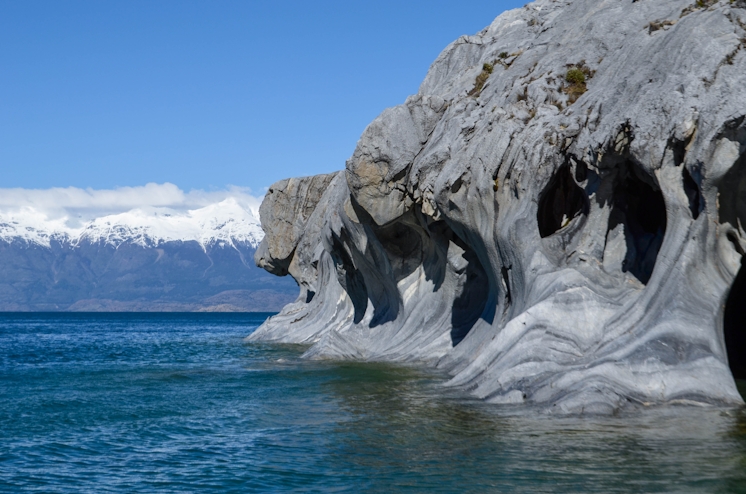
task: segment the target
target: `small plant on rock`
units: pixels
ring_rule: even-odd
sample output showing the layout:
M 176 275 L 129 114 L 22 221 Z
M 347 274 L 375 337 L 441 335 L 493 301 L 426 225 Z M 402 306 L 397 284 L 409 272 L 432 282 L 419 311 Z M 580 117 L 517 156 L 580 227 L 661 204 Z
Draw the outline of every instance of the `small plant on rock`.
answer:
M 468 94 L 469 96 L 478 97 L 487 81 L 492 73 L 494 69 L 493 65 L 489 63 L 484 63 L 482 71 L 476 78 L 474 87 Z
M 582 70 L 575 67 L 568 69 L 565 79 L 569 84 L 562 89 L 568 96 L 568 102 L 571 104 L 575 102 L 581 95 L 585 93 L 587 89 L 586 82 L 586 77 Z
M 586 79 L 583 71 L 575 67 L 568 69 L 565 80 L 571 84 L 585 84 Z
M 683 9 L 679 17 L 683 17 L 697 10 L 708 8 L 713 5 L 717 3 L 718 0 L 698 0 L 684 9 Z
M 562 89 L 568 96 L 568 102 L 571 104 L 575 102 L 579 97 L 587 91 L 586 81 L 591 78 L 596 73 L 586 66 L 584 60 L 576 65 L 569 66 L 565 76 L 565 81 L 569 84 Z

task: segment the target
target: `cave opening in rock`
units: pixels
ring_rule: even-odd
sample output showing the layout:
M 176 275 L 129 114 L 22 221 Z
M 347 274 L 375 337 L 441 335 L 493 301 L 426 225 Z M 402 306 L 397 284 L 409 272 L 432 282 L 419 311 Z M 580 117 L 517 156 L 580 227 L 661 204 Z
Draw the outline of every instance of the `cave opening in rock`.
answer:
M 742 265 L 732 286 L 726 302 L 723 323 L 725 341 L 730 369 L 736 379 L 746 379 L 746 270 Z
M 362 274 L 357 270 L 342 241 L 336 237 L 332 239 L 334 247 L 331 254 L 333 260 L 336 266 L 336 272 L 339 283 L 347 293 L 353 305 L 353 309 L 354 313 L 353 318 L 354 323 L 359 323 L 363 318 L 367 309 L 368 303 L 368 291 Z
M 454 232 L 445 220 L 433 220 L 418 209 L 414 209 L 390 224 L 374 228 L 375 236 L 383 249 L 390 268 L 391 284 L 387 286 L 387 293 L 396 291 L 407 304 L 414 285 L 426 281 L 432 284 L 433 294 L 444 290 L 447 298 L 452 295 L 450 336 L 453 346 L 458 345 L 471 330 L 481 317 L 490 319 L 484 312 L 491 294 L 489 278 L 474 249 Z M 371 328 L 386 320 L 380 321 L 374 316 L 370 324 Z M 398 310 L 393 303 L 387 313 Z M 424 276 L 410 276 L 419 270 Z M 368 287 L 368 295 L 374 295 L 372 287 Z
M 458 345 L 471 330 L 484 313 L 491 293 L 488 276 L 474 249 L 466 242 L 443 220 L 435 221 L 419 214 L 419 230 L 411 225 L 400 224 L 378 232 L 393 268 L 397 282 L 419 267 L 423 269 L 427 279 L 432 282 L 434 291 L 446 290 L 454 296 L 451 307 L 451 327 L 450 336 L 453 347 Z
M 397 283 L 407 277 L 422 264 L 424 247 L 421 235 L 414 225 L 416 224 L 414 218 L 403 218 L 386 226 L 376 228 L 375 234 L 385 251 Z M 406 224 L 410 220 L 413 224 Z
M 690 211 L 692 215 L 692 218 L 696 220 L 704 209 L 704 204 L 702 196 L 699 189 L 699 186 L 687 168 L 684 166 L 682 171 L 684 190 L 688 198 Z
M 628 162 L 620 167 L 613 194 L 613 202 L 609 220 L 609 232 L 623 230 L 626 252 L 621 267 L 622 271 L 630 273 L 644 284 L 648 282 L 653 272 L 665 234 L 667 223 L 665 203 L 661 190 L 654 180 L 633 163 Z
M 539 200 L 537 217 L 540 235 L 545 238 L 560 230 L 569 224 L 572 219 L 579 215 L 587 213 L 587 198 L 583 189 L 575 182 L 569 165 L 563 165 L 557 172 L 543 192 Z
M 718 188 L 718 209 L 719 219 L 721 224 L 728 223 L 735 228 L 739 227 L 744 228 L 746 225 L 743 220 L 746 219 L 746 152 L 744 152 L 720 181 Z
M 723 320 L 724 337 L 730 369 L 736 379 L 746 380 L 746 269 L 744 265 L 744 250 L 739 233 L 746 225 L 746 131 L 745 116 L 726 124 L 720 137 L 728 138 L 731 142 L 738 145 L 740 155 L 720 181 L 718 185 L 717 201 L 719 221 L 725 228 L 729 227 L 726 236 L 728 240 L 742 257 L 739 271 L 732 285 L 726 302 Z
M 484 316 L 485 308 L 490 296 L 490 286 L 488 276 L 475 251 L 465 242 L 451 231 L 452 235 L 451 241 L 461 249 L 460 255 L 466 262 L 465 266 L 460 274 L 460 292 L 453 303 L 451 322 L 451 338 L 453 346 L 458 345 L 471 330 L 480 318 Z

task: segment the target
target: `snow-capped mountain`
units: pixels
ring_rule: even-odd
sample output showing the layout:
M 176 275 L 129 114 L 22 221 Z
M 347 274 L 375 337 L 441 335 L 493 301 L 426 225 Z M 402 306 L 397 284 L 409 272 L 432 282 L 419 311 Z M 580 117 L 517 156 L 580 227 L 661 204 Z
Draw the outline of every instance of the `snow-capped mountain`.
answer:
M 297 285 L 289 278 L 277 278 L 256 267 L 253 261 L 254 252 L 264 235 L 255 210 L 232 196 L 209 205 L 192 209 L 145 206 L 88 219 L 76 217 L 67 210 L 57 215 L 28 206 L 9 211 L 0 211 L 0 311 L 172 311 L 219 310 L 268 311 L 277 310 L 297 296 Z
M 49 247 L 53 241 L 76 246 L 84 242 L 93 244 L 102 243 L 117 247 L 125 242 L 148 247 L 155 247 L 164 242 L 181 241 L 195 241 L 204 248 L 217 244 L 233 246 L 240 243 L 256 248 L 264 235 L 256 213 L 244 207 L 235 198 L 228 198 L 220 202 L 198 209 L 183 211 L 166 208 L 141 208 L 121 213 L 99 217 L 78 227 L 69 227 L 69 218 L 51 219 L 43 213 L 30 208 L 8 213 L 0 212 L 0 241 L 11 242 L 17 241 Z

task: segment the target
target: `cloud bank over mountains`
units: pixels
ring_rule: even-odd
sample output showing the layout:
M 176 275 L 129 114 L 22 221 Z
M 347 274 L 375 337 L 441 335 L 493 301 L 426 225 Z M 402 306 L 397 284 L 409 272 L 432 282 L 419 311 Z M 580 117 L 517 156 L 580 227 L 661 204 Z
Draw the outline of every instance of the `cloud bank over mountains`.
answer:
M 75 242 L 86 239 L 92 242 L 102 241 L 116 245 L 127 240 L 144 245 L 153 245 L 163 241 L 194 240 L 203 245 L 215 242 L 247 242 L 256 246 L 263 236 L 259 223 L 258 209 L 262 198 L 252 195 L 250 189 L 237 187 L 211 191 L 198 190 L 184 191 L 172 183 L 158 184 L 150 183 L 143 186 L 111 189 L 86 189 L 76 188 L 26 189 L 16 188 L 0 189 L 0 240 L 10 241 L 19 240 L 48 246 L 53 238 Z
M 256 249 L 264 235 L 258 219 L 260 200 L 247 189 L 235 187 L 212 191 L 197 190 L 185 191 L 170 183 L 158 184 L 151 183 L 140 187 L 125 187 L 107 190 L 60 188 L 41 190 L 19 189 L 0 189 L 0 301 L 0 311 L 274 311 L 294 300 L 298 294 L 297 284 L 290 278 L 277 278 L 256 267 L 253 260 Z
M 136 209 L 155 208 L 167 208 L 176 211 L 187 211 L 191 209 L 197 209 L 232 198 L 258 218 L 258 210 L 262 197 L 253 196 L 249 188 L 235 187 L 215 191 L 193 190 L 186 192 L 171 183 L 149 183 L 143 186 L 129 187 L 121 187 L 113 189 L 85 189 L 73 187 L 42 189 L 0 188 L 0 214 L 8 214 L 32 211 L 45 215 L 50 220 L 64 220 L 68 227 L 73 228 L 79 227 L 81 222 L 85 222 L 108 215 L 126 212 Z

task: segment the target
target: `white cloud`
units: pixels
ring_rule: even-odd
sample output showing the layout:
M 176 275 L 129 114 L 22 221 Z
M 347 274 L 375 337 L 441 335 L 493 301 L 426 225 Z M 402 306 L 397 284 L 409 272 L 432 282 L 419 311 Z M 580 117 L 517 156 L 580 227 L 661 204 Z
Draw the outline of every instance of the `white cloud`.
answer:
M 258 209 L 262 198 L 252 195 L 248 188 L 234 187 L 214 191 L 192 190 L 185 192 L 175 185 L 170 183 L 159 184 L 149 183 L 143 186 L 108 189 L 83 189 L 74 187 L 42 189 L 0 188 L 0 215 L 13 216 L 20 214 L 44 217 L 46 221 L 63 224 L 68 228 L 78 228 L 83 224 L 100 217 L 137 210 L 161 208 L 179 213 L 202 208 L 232 198 L 258 218 Z

